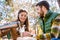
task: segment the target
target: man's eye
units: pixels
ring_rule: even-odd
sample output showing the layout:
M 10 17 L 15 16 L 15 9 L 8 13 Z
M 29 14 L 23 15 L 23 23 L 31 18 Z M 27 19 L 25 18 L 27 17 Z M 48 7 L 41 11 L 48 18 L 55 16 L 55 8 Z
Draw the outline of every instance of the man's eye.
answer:
M 39 10 L 38 7 L 37 10 Z

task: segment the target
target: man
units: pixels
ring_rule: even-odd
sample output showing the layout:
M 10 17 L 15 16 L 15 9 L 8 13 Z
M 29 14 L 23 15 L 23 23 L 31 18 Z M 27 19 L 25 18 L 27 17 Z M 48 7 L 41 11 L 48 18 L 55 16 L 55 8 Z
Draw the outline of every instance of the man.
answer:
M 50 7 L 48 2 L 46 1 L 42 1 L 38 3 L 37 2 L 36 7 L 37 11 L 39 16 L 40 16 L 39 21 L 41 28 L 43 31 L 43 33 L 47 33 L 51 32 L 51 28 L 53 20 L 57 17 L 58 14 L 51 11 L 49 8 Z

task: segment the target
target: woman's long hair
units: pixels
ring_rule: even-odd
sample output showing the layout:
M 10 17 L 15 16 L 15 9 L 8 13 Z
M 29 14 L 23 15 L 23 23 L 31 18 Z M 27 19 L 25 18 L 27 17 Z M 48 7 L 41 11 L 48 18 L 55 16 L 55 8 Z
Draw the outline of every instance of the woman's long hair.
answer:
M 24 23 L 25 27 L 25 31 L 29 31 L 28 25 L 29 27 L 28 21 L 28 17 L 27 17 Z M 23 9 L 19 10 L 18 14 L 18 18 L 17 21 L 20 21 L 20 24 L 21 22 L 19 18 L 19 14 L 22 12 L 26 12 L 28 14 L 26 10 L 21 10 Z M 19 25 L 18 24 L 18 26 L 19 26 Z M 21 25 L 21 26 L 22 26 L 23 25 Z

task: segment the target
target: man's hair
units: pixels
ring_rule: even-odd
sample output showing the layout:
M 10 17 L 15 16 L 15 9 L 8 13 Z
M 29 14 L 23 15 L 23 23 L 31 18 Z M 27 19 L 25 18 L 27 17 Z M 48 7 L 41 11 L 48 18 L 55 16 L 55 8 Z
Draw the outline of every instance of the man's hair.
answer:
M 40 6 L 40 7 L 44 6 L 48 11 L 49 9 L 49 3 L 46 1 L 42 1 L 38 3 L 37 2 L 36 6 Z

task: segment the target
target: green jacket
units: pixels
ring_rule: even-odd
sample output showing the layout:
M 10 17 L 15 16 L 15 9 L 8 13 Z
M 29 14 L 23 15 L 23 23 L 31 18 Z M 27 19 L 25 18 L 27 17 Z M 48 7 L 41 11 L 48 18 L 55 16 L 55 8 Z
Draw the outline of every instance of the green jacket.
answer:
M 53 20 L 57 17 L 58 14 L 53 12 L 49 10 L 48 11 L 45 17 L 43 18 L 45 19 L 39 18 L 39 21 L 42 31 L 43 29 L 43 33 L 46 33 L 51 32 L 51 28 Z

